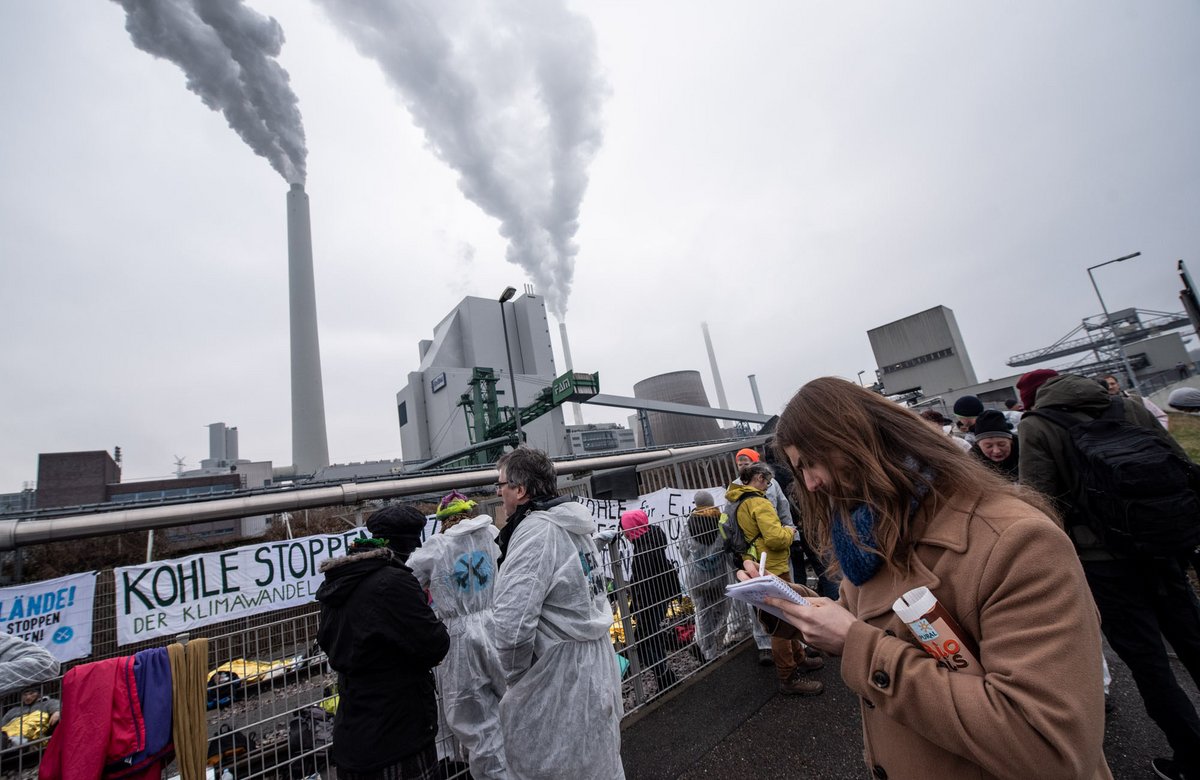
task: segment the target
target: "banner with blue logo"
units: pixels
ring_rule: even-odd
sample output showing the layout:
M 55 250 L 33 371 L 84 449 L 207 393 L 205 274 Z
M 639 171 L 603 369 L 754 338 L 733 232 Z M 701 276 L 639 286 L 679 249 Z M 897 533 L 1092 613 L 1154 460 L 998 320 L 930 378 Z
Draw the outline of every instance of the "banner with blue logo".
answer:
M 87 657 L 92 651 L 93 606 L 95 589 L 96 571 L 59 578 L 0 588 L 0 631 L 26 640 L 42 646 L 61 662 Z

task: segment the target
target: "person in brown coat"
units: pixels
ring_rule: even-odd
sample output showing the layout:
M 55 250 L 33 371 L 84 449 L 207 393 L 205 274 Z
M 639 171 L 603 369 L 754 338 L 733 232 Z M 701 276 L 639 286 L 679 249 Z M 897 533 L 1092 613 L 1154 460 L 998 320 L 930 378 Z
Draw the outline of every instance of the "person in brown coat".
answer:
M 844 379 L 820 378 L 803 386 L 787 405 L 776 428 L 776 445 L 797 476 L 794 494 L 801 505 L 806 532 L 845 574 L 839 601 L 820 598 L 802 586 L 792 586 L 809 598 L 807 607 L 772 600 L 789 618 L 771 627 L 780 635 L 798 630 L 806 642 L 841 658 L 842 679 L 861 699 L 866 762 L 876 778 L 1066 778 L 1092 780 L 1111 778 L 1102 750 L 1104 725 L 1100 632 L 1097 614 L 1070 540 L 1050 516 L 1053 510 L 1043 497 L 1006 481 L 975 461 L 909 411 Z M 976 664 L 941 663 L 922 648 L 893 610 L 895 599 L 918 586 L 926 586 L 962 628 L 964 645 L 977 647 Z

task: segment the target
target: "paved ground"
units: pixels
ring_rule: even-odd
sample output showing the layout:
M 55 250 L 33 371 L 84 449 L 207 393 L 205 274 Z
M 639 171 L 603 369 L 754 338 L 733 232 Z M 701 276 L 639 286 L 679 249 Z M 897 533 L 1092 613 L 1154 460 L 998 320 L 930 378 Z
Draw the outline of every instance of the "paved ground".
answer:
M 760 667 L 749 641 L 716 668 L 679 693 L 630 717 L 624 727 L 622 752 L 628 780 L 662 780 L 666 778 L 804 778 L 808 780 L 836 780 L 869 777 L 862 756 L 862 742 L 857 699 L 841 681 L 837 659 L 829 659 L 826 668 L 812 675 L 826 683 L 826 693 L 816 698 L 785 697 L 775 694 L 773 669 Z M 1116 780 L 1154 778 L 1148 763 L 1153 756 L 1169 755 L 1164 738 L 1146 715 L 1127 668 L 1109 651 L 1105 650 L 1114 678 L 1111 696 L 1115 705 L 1106 725 L 1105 753 Z M 1176 675 L 1199 708 L 1200 695 L 1182 666 L 1175 662 Z M 765 737 L 775 749 L 765 752 L 760 748 Z

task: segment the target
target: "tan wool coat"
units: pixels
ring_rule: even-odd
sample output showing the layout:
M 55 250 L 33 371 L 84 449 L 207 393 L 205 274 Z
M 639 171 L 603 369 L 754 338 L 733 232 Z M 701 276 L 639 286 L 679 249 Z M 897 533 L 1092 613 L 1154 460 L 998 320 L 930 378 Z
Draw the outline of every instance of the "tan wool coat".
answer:
M 1111 778 L 1103 753 L 1104 706 L 1101 673 L 1101 638 L 1097 612 L 1071 541 L 1051 519 L 1020 500 L 1006 496 L 981 500 L 975 496 L 951 499 L 935 517 L 917 516 L 913 565 L 907 574 L 884 568 L 862 586 L 843 583 L 840 602 L 858 618 L 847 634 L 841 668 L 844 682 L 860 696 L 867 765 L 876 777 L 906 780 L 999 778 L 1107 780 Z M 891 609 L 895 598 L 918 586 L 927 586 L 977 644 L 983 676 L 945 669 L 926 653 Z

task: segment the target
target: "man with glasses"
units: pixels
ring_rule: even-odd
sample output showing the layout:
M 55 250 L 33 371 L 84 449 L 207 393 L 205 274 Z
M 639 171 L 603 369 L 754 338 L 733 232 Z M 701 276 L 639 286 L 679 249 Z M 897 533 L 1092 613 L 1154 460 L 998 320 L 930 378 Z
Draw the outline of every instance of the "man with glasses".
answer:
M 494 617 L 495 643 L 508 688 L 499 705 L 509 777 L 623 778 L 619 727 L 623 709 L 617 663 L 608 632 L 612 619 L 600 557 L 592 538 L 597 526 L 585 508 L 569 496 L 557 498 L 554 465 L 542 451 L 522 446 L 500 457 L 497 488 L 508 521 L 497 540 L 503 554 L 495 587 Z

